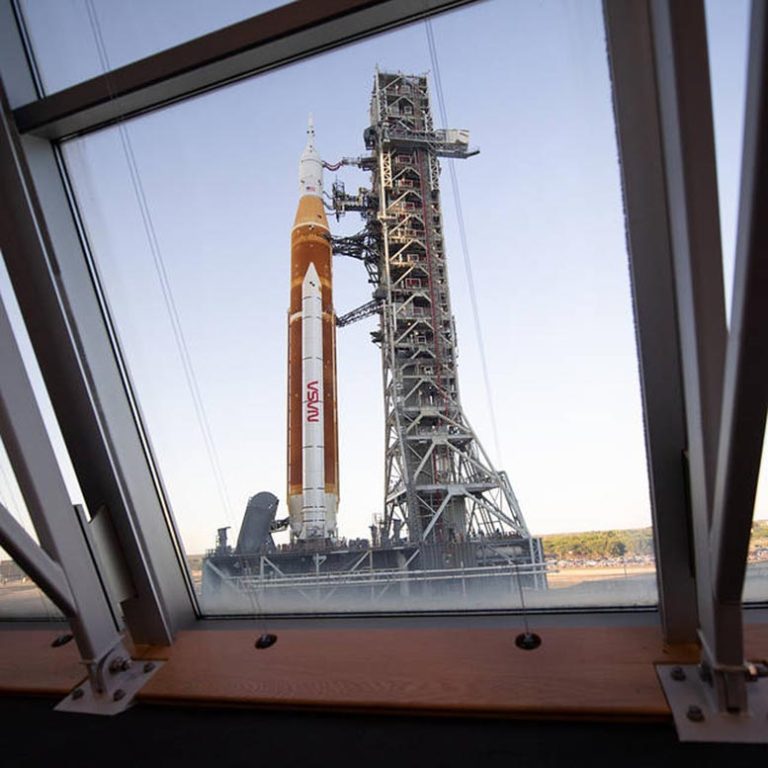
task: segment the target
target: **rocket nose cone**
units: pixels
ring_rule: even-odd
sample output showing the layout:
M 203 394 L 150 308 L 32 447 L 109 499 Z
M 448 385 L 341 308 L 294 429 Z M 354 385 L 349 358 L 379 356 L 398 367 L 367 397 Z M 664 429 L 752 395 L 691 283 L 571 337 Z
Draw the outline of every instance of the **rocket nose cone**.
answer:
M 308 123 L 306 132 L 307 136 L 305 147 L 302 154 L 302 160 L 309 158 L 317 158 L 319 161 L 319 156 L 315 144 L 315 137 L 316 137 L 313 118 L 311 113 L 308 118 Z
M 322 197 L 323 185 L 323 168 L 322 161 L 314 143 L 315 137 L 314 121 L 311 114 L 308 119 L 307 136 L 307 141 L 299 163 L 299 196 L 310 195 Z

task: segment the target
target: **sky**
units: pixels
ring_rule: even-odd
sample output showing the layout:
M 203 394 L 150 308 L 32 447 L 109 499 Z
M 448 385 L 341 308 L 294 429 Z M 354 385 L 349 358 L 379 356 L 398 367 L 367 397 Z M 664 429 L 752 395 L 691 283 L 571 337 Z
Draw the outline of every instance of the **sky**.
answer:
M 647 472 L 619 171 L 600 2 L 588 0 L 487 1 L 433 19 L 449 127 L 467 128 L 481 154 L 456 164 L 491 391 L 486 391 L 448 173 L 441 180 L 453 312 L 458 326 L 460 395 L 467 415 L 496 467 L 507 471 L 529 527 L 535 533 L 650 526 Z M 424 74 L 432 69 L 423 22 L 222 88 L 64 144 L 64 157 L 179 532 L 189 554 L 213 547 L 216 529 L 229 524 L 237 532 L 248 496 L 265 489 L 278 495 L 285 513 L 285 370 L 290 230 L 297 201 L 297 167 L 309 112 L 314 113 L 319 151 L 329 161 L 361 153 L 374 68 Z M 341 535 L 366 537 L 372 514 L 381 512 L 383 487 L 383 408 L 380 352 L 368 339 L 377 322 L 372 319 L 338 330 Z M 726 288 L 729 297 L 733 259 L 746 52 L 747 2 L 707 2 Z M 117 66 L 278 3 L 233 2 L 179 3 L 93 3 L 110 66 Z M 85 1 L 26 0 L 22 4 L 48 93 L 101 71 Z M 340 315 L 371 298 L 362 264 L 336 256 L 334 267 L 336 312 Z M 178 344 L 182 334 L 214 448 L 207 447 Z M 358 169 L 337 174 L 351 191 L 370 182 Z M 337 234 L 357 232 L 362 222 L 351 215 L 331 225 Z M 768 514 L 765 492 L 756 513 Z

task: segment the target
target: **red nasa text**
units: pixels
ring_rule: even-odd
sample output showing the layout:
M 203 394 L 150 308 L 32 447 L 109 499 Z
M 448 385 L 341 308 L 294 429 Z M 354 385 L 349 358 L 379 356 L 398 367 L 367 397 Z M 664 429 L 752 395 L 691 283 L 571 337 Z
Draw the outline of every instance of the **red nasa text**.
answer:
M 319 382 L 315 380 L 307 383 L 307 422 L 319 422 L 320 413 L 319 404 Z

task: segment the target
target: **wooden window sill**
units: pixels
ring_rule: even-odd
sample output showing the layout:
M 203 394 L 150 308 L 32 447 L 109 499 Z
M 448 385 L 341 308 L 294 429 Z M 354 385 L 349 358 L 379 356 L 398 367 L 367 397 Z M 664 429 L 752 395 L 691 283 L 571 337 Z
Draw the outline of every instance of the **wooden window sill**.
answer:
M 293 626 L 276 630 L 278 642 L 266 651 L 253 648 L 261 629 L 201 625 L 179 633 L 172 648 L 139 648 L 137 658 L 168 660 L 139 694 L 140 702 L 239 705 L 280 708 L 507 717 L 537 717 L 645 719 L 669 718 L 670 713 L 655 675 L 654 662 L 695 662 L 698 650 L 692 646 L 663 647 L 658 626 L 553 627 L 539 630 L 544 642 L 538 650 L 526 652 L 514 646 L 516 631 L 505 628 L 310 628 Z M 50 643 L 63 629 L 0 626 L 0 693 L 64 695 L 84 678 L 74 642 L 54 649 Z M 748 658 L 768 657 L 768 624 L 752 624 L 745 629 Z

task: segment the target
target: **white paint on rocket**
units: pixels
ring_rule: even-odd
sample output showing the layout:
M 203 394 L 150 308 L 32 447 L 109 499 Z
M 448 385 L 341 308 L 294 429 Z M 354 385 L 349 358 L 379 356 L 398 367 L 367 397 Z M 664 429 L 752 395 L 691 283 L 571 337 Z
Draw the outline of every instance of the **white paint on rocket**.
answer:
M 299 196 L 310 195 L 321 197 L 323 191 L 322 184 L 323 170 L 322 161 L 315 146 L 315 133 L 313 119 L 310 114 L 308 121 L 307 136 L 307 143 L 301 157 L 299 165 Z
M 322 287 L 315 265 L 310 262 L 302 286 L 302 464 L 303 500 L 302 509 L 303 527 L 301 538 L 325 538 L 326 532 L 325 464 L 323 373 Z

